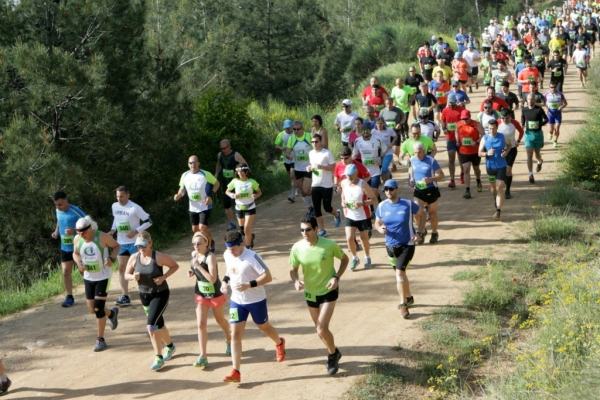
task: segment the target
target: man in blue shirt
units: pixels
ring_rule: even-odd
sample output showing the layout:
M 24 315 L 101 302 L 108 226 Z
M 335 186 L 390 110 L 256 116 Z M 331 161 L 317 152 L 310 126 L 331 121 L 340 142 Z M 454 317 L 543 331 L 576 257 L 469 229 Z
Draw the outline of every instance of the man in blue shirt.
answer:
M 488 121 L 488 132 L 483 138 L 480 143 L 479 150 L 479 156 L 485 157 L 487 173 L 490 184 L 490 189 L 494 198 L 496 210 L 493 217 L 497 220 L 500 220 L 501 210 L 504 202 L 506 174 L 507 166 L 506 157 L 510 149 L 506 142 L 504 135 L 497 132 L 498 128 L 497 121 L 494 119 Z
M 72 281 L 73 259 L 73 239 L 75 235 L 75 227 L 76 223 L 79 218 L 85 217 L 86 213 L 76 206 L 69 203 L 66 192 L 59 191 L 54 194 L 53 198 L 56 211 L 57 224 L 52 234 L 52 238 L 56 239 L 60 238 L 60 257 L 66 296 L 61 307 L 71 307 L 74 303 L 74 299 L 72 293 L 73 286 Z
M 406 273 L 406 268 L 413 257 L 415 250 L 414 240 L 415 234 L 413 223 L 413 218 L 419 210 L 419 206 L 413 201 L 400 198 L 397 182 L 393 179 L 388 179 L 384 184 L 385 200 L 379 204 L 376 210 L 375 229 L 385 236 L 386 249 L 392 266 L 396 273 L 396 286 L 401 299 L 399 307 L 403 318 L 407 319 L 409 316 L 408 305 L 415 303 L 410 291 L 409 282 Z

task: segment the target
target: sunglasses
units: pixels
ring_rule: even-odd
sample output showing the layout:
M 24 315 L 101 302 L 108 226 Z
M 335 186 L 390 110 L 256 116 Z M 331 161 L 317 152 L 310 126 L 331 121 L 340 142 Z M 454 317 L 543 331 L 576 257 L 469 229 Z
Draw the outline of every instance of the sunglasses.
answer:
M 314 144 L 315 143 L 319 143 L 319 141 L 318 140 L 314 140 L 310 142 Z
M 388 187 L 384 187 L 384 190 L 385 192 L 392 191 L 396 190 L 396 188 Z
M 139 249 L 143 249 L 147 248 L 147 245 L 136 245 L 135 247 Z
M 300 228 L 300 231 L 303 233 L 307 232 L 312 231 L 312 228 Z
M 77 232 L 81 233 L 87 231 L 89 229 L 90 229 L 91 226 L 87 226 L 87 227 L 80 229 L 76 229 Z
M 302 131 L 302 128 L 293 128 L 294 131 Z

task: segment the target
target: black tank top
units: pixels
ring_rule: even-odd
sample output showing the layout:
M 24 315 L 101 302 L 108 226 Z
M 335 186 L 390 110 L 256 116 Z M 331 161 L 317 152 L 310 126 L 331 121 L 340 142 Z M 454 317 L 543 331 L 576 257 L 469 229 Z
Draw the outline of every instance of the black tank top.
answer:
M 221 292 L 221 282 L 218 275 L 218 270 L 217 273 L 217 278 L 214 284 L 209 282 L 200 271 L 195 268 L 191 268 L 197 280 L 195 287 L 195 293 L 200 296 L 206 298 L 213 298 L 218 297 L 223 295 Z M 198 264 L 201 268 L 208 272 L 209 270 L 207 263 L 205 261 Z M 208 253 L 204 256 L 207 257 Z
M 166 281 L 160 285 L 156 285 L 153 280 L 155 278 L 163 275 L 163 267 L 158 265 L 156 261 L 156 251 L 153 250 L 150 263 L 146 265 L 141 263 L 141 253 L 138 253 L 135 266 L 135 272 L 140 272 L 140 278 L 138 282 L 138 289 L 140 293 L 157 293 L 169 289 Z
M 235 159 L 236 151 L 232 150 L 229 155 L 225 155 L 222 153 L 219 154 L 219 161 L 221 166 L 221 170 L 219 180 L 228 182 L 235 178 L 235 169 L 237 165 L 237 161 Z

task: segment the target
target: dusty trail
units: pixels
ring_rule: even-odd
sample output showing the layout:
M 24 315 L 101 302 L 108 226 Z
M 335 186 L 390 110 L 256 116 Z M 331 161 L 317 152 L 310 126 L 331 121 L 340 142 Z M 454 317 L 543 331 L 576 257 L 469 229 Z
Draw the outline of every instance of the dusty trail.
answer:
M 243 385 L 238 386 L 221 383 L 222 378 L 230 369 L 230 360 L 223 355 L 224 341 L 214 322 L 209 320 L 209 370 L 203 371 L 190 366 L 198 353 L 193 298 L 193 282 L 187 279 L 189 239 L 168 250 L 180 262 L 181 270 L 170 279 L 171 301 L 165 317 L 177 347 L 176 356 L 158 373 L 149 370 L 152 352 L 145 330 L 145 320 L 136 292 L 134 305 L 121 310 L 119 330 L 107 332 L 108 351 L 92 353 L 95 325 L 92 315 L 86 315 L 81 287 L 76 293 L 76 307 L 62 309 L 57 298 L 0 321 L 0 351 L 8 366 L 13 387 L 6 399 L 42 398 L 48 399 L 110 398 L 115 399 L 155 398 L 160 399 L 221 399 L 230 398 L 259 399 L 335 399 L 346 391 L 357 377 L 365 373 L 369 362 L 393 356 L 392 346 L 416 344 L 422 336 L 418 324 L 438 306 L 460 303 L 463 284 L 450 279 L 455 272 L 467 266 L 480 265 L 482 258 L 521 246 L 514 234 L 516 224 L 533 216 L 531 204 L 555 175 L 559 152 L 546 142 L 544 170 L 536 176 L 536 185 L 528 185 L 524 149 L 520 148 L 514 170 L 513 197 L 504 207 L 502 223 L 492 220 L 493 206 L 490 192 L 473 193 L 473 200 L 462 200 L 462 185 L 453 191 L 447 189 L 447 181 L 441 184 L 440 240 L 439 244 L 418 246 L 409 273 L 416 302 L 409 320 L 400 319 L 394 276 L 387 264 L 382 236 L 374 232 L 372 254 L 376 269 L 347 272 L 341 280 L 341 294 L 332 323 L 332 330 L 343 355 L 340 372 L 335 378 L 325 375 L 325 352 L 312 327 L 301 293 L 295 292 L 288 276 L 288 255 L 291 244 L 300 238 L 297 222 L 304 211 L 301 201 L 289 206 L 282 194 L 259 206 L 257 229 L 257 250 L 271 268 L 275 280 L 268 287 L 270 319 L 288 343 L 287 361 L 275 363 L 273 345 L 250 322 L 244 343 L 242 370 Z M 584 122 L 589 100 L 576 79 L 574 68 L 569 68 L 564 92 L 570 105 L 565 112 L 561 143 L 565 142 Z M 481 87 L 472 97 L 471 111 L 479 106 L 484 91 Z M 445 146 L 440 139 L 438 159 L 447 172 Z M 343 244 L 343 230 L 327 227 L 331 237 Z M 402 182 L 402 195 L 407 197 L 406 172 L 395 174 Z M 117 279 L 113 279 L 109 302 L 114 303 L 117 292 Z M 216 233 L 217 238 L 222 237 L 222 225 Z

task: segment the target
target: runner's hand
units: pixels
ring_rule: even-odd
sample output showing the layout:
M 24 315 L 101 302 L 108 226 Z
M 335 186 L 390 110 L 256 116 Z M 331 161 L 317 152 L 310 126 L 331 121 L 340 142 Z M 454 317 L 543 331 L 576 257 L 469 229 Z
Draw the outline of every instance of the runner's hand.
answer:
M 239 283 L 234 286 L 233 285 L 233 290 L 234 289 L 238 291 L 242 292 L 250 288 L 250 283 Z
M 166 276 L 162 275 L 162 276 L 157 277 L 153 279 L 153 280 L 156 285 L 160 285 L 164 283 L 166 280 Z M 137 278 L 138 280 L 139 278 L 139 273 Z
M 56 231 L 53 231 L 51 235 L 51 236 L 53 239 L 57 239 L 59 235 L 58 234 Z
M 386 231 L 386 227 L 385 226 L 381 226 L 381 227 L 376 228 L 378 232 L 385 235 Z
M 228 294 L 228 292 L 229 284 L 224 282 L 222 282 L 221 288 L 221 292 L 226 295 Z
M 140 279 L 140 273 L 138 272 L 134 272 L 133 276 L 134 280 L 139 281 Z
M 209 206 L 212 205 L 212 197 L 208 196 L 210 197 L 206 197 L 206 199 L 204 201 L 205 205 Z
M 294 284 L 296 291 L 300 291 L 303 290 L 304 286 L 304 282 L 299 280 L 296 280 L 294 283 Z
M 137 236 L 137 231 L 132 231 L 128 233 L 127 232 L 127 237 L 130 238 L 135 238 L 133 237 Z
M 338 286 L 338 279 L 334 277 L 332 277 L 329 281 L 327 285 L 327 289 L 330 290 L 335 290 Z

